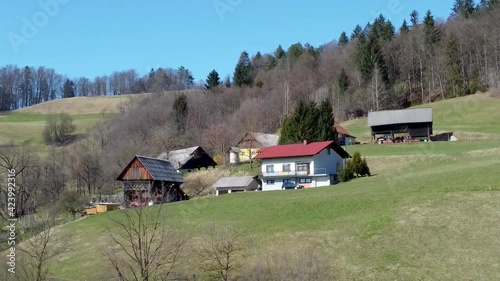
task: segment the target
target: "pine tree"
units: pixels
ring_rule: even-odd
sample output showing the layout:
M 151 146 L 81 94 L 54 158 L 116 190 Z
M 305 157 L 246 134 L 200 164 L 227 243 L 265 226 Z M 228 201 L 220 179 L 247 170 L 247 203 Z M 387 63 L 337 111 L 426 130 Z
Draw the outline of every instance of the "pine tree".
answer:
M 182 134 L 184 134 L 187 128 L 188 107 L 188 103 L 187 96 L 184 94 L 180 94 L 175 100 L 173 106 L 173 117 L 175 122 L 177 126 L 177 133 Z
M 207 77 L 205 87 L 208 90 L 210 90 L 217 87 L 222 84 L 218 73 L 215 69 L 211 71 Z
M 310 101 L 306 102 L 301 100 L 298 103 L 293 113 L 290 117 L 286 119 L 282 127 L 279 142 L 279 144 L 287 144 L 300 143 L 305 140 L 309 142 L 313 141 L 315 138 L 318 116 L 318 112 L 316 109 L 316 104 Z
M 287 57 L 290 62 L 293 63 L 305 52 L 305 50 L 301 43 L 299 42 L 300 43 L 292 44 L 287 51 Z
M 415 10 L 413 10 L 410 14 L 410 21 L 412 24 L 412 26 L 413 28 L 417 26 L 419 22 L 419 13 Z
M 351 38 L 350 38 L 351 40 L 357 38 L 361 35 L 363 31 L 360 25 L 356 25 L 356 27 L 354 29 L 351 34 Z
M 424 27 L 424 40 L 427 47 L 429 48 L 435 44 L 440 41 L 441 35 L 439 30 L 435 25 L 435 21 L 433 16 L 430 10 L 428 10 L 425 16 L 423 21 Z
M 66 98 L 74 97 L 75 95 L 75 89 L 74 82 L 68 79 L 66 79 L 64 84 L 63 87 L 63 97 Z
M 252 82 L 252 68 L 248 53 L 244 50 L 241 54 L 237 64 L 235 68 L 233 80 L 234 85 L 238 86 L 239 87 L 247 86 L 251 86 Z
M 346 32 L 342 32 L 340 36 L 338 41 L 338 45 L 341 46 L 345 45 L 349 42 L 349 38 L 347 36 Z
M 286 54 L 281 45 L 279 45 L 274 54 L 276 59 L 279 60 L 283 59 L 284 58 Z
M 456 36 L 452 33 L 446 45 L 445 51 L 446 61 L 446 79 L 448 86 L 451 90 L 453 97 L 457 97 L 462 95 L 463 93 L 462 89 L 460 89 L 461 75 L 461 63 L 458 42 Z
M 370 59 L 371 54 L 366 36 L 362 32 L 358 37 L 355 48 L 354 60 L 355 64 L 363 79 L 366 80 L 370 79 L 373 66 Z
M 393 25 L 391 21 L 387 20 L 382 26 L 381 35 L 382 39 L 389 41 L 393 39 L 395 35 L 395 28 Z
M 406 21 L 407 20 L 404 20 L 402 26 L 400 28 L 400 33 L 403 34 L 407 34 L 409 31 L 410 30 L 408 25 Z
M 469 18 L 471 14 L 472 14 L 476 11 L 476 7 L 473 0 L 455 0 L 452 10 L 452 15 L 460 15 L 465 18 Z
M 318 114 L 316 134 L 312 141 L 318 142 L 320 141 L 324 141 L 337 140 L 336 136 L 336 132 L 334 129 L 334 118 L 331 101 L 327 100 L 323 100 L 320 104 L 318 108 Z
M 346 73 L 344 68 L 342 68 L 341 72 L 337 80 L 337 82 L 339 89 L 339 93 L 340 95 L 344 95 L 347 91 L 349 87 L 350 83 L 349 79 Z

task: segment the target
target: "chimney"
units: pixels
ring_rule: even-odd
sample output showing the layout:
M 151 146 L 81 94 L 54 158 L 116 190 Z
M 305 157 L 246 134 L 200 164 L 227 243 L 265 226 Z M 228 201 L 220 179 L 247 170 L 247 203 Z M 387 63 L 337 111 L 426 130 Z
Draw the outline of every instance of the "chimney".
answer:
M 308 143 L 307 140 L 304 140 L 303 143 L 305 147 Z

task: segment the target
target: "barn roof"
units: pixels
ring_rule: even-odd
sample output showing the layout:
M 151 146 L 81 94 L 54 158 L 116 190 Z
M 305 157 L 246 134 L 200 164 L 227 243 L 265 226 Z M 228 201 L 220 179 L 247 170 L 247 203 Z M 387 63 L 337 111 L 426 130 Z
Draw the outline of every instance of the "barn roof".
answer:
M 250 187 L 253 183 L 254 185 L 258 185 L 257 181 L 252 177 L 250 176 L 242 176 L 240 177 L 225 177 L 219 178 L 219 180 L 215 183 L 212 186 L 217 189 L 221 189 L 240 188 L 246 188 Z
M 422 123 L 433 122 L 432 112 L 432 108 L 416 108 L 414 109 L 395 110 L 377 111 L 368 113 L 368 126 L 372 127 L 377 126 L 396 124 L 417 123 Z
M 141 162 L 144 167 L 150 174 L 154 180 L 171 182 L 178 183 L 183 183 L 185 182 L 181 174 L 177 172 L 169 162 L 165 160 L 143 156 L 135 156 L 132 160 L 118 177 L 117 180 L 121 180 L 122 178 L 128 170 L 130 165 L 133 163 L 136 158 Z
M 170 161 L 172 165 L 175 169 L 179 169 L 181 167 L 190 160 L 193 156 L 193 153 L 201 146 L 196 146 L 192 147 L 178 150 L 174 150 L 169 152 L 164 152 L 159 155 L 158 158 Z
M 318 142 L 303 144 L 305 143 L 282 145 L 274 146 L 262 149 L 254 158 L 255 159 L 285 158 L 294 157 L 314 156 L 322 151 L 327 148 L 331 148 L 338 154 L 343 158 L 349 158 L 350 156 L 345 150 L 333 141 L 325 141 L 323 142 Z
M 335 124 L 334 127 L 337 133 L 342 134 L 342 135 L 347 137 L 356 138 L 356 137 L 350 134 L 345 128 L 338 124 Z
M 271 134 L 257 133 L 253 132 L 251 133 L 257 141 L 265 147 L 278 145 L 279 137 L 278 135 Z

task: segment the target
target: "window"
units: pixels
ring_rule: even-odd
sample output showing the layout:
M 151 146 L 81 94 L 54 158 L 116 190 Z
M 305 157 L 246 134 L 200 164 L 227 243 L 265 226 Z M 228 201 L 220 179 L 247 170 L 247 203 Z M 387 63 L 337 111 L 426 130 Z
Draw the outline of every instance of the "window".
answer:
M 241 156 L 245 156 L 245 152 L 243 151 L 241 151 L 240 154 Z
M 330 149 L 329 147 L 327 150 L 327 154 L 330 155 L 331 154 Z
M 275 184 L 275 180 L 268 180 L 266 181 L 267 185 L 274 185 Z
M 289 183 L 289 182 L 293 183 L 294 182 L 290 179 L 283 179 L 283 183 Z
M 297 164 L 297 171 L 304 171 L 308 172 L 309 170 L 309 164 L 307 163 L 300 163 L 302 164 Z
M 310 178 L 301 178 L 300 180 L 299 178 L 299 183 L 312 183 L 312 179 Z
M 283 164 L 283 172 L 290 172 L 291 170 L 291 165 L 289 164 Z
M 274 165 L 266 165 L 266 172 L 269 173 L 273 173 L 274 171 Z

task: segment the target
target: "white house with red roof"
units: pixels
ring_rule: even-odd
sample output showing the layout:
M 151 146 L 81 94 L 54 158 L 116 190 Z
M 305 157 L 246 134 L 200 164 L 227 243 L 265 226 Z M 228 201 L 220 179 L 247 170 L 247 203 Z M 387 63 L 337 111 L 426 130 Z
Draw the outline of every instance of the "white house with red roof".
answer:
M 306 188 L 332 185 L 338 182 L 338 171 L 343 168 L 344 160 L 351 156 L 340 146 L 333 141 L 326 141 L 324 142 L 305 143 L 273 146 L 261 150 L 254 159 L 261 159 L 261 168 L 262 190 L 281 190 L 284 183 L 291 182 L 302 186 Z

